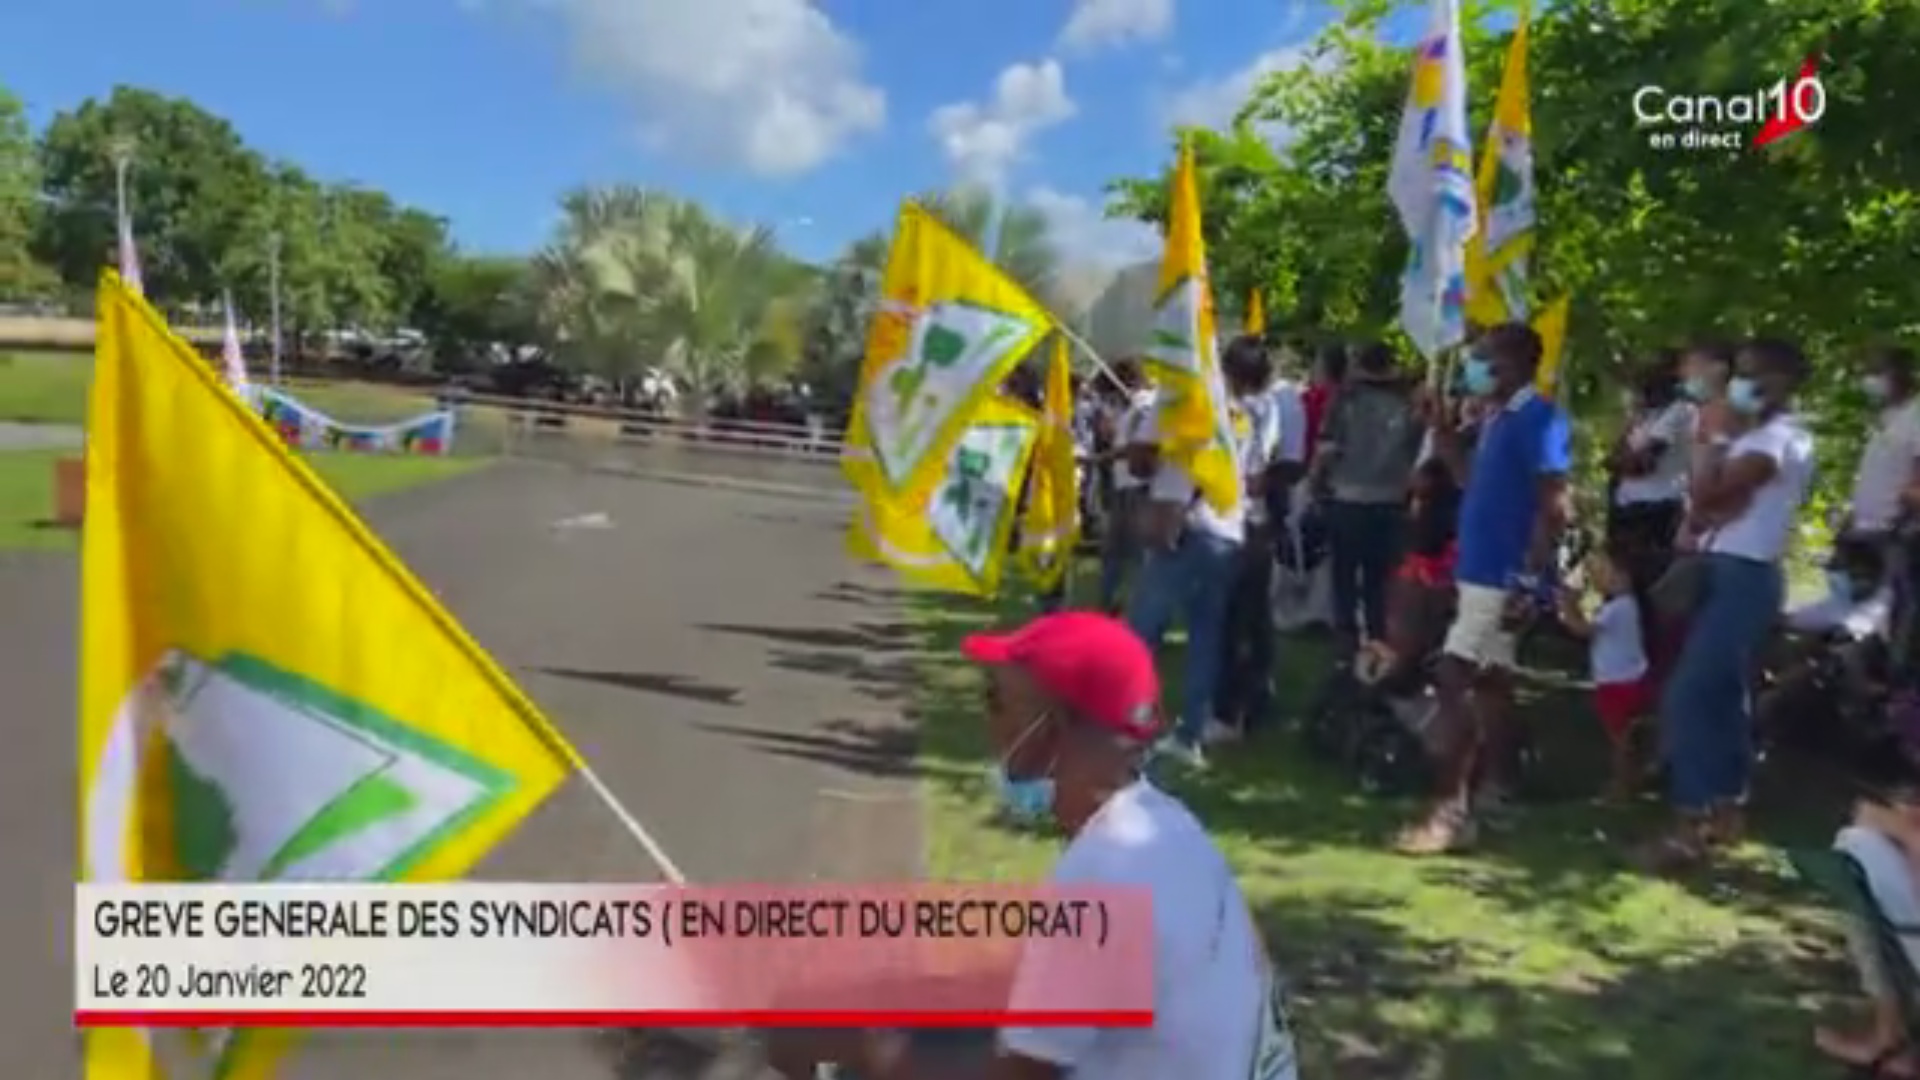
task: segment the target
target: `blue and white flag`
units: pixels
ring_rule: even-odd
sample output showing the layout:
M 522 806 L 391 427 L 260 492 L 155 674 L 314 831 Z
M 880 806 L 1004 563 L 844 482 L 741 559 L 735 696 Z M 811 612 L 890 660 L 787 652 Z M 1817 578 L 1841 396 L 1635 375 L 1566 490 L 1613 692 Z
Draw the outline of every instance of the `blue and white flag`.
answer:
M 1400 322 L 1414 343 L 1429 359 L 1466 339 L 1466 252 L 1477 227 L 1468 120 L 1468 97 L 1460 28 L 1459 0 L 1432 0 L 1429 25 L 1416 50 L 1409 95 L 1391 165 L 1389 191 L 1411 245 L 1402 292 Z

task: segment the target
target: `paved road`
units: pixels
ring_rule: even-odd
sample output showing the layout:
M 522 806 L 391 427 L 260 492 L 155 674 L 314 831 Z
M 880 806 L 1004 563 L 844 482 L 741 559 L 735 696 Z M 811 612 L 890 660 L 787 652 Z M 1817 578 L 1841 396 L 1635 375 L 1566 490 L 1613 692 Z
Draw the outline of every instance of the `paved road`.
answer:
M 83 430 L 77 426 L 53 424 L 28 424 L 0 421 L 0 451 L 15 450 L 79 448 L 83 442 Z
M 540 702 L 693 881 L 910 876 L 918 867 L 917 809 L 901 761 L 910 740 L 900 718 L 898 679 L 908 663 L 885 582 L 848 566 L 840 552 L 844 507 L 834 498 L 665 482 L 522 463 L 497 467 L 375 505 L 369 516 L 393 545 Z M 0 555 L 0 686 L 12 726 L 0 770 L 0 916 L 0 1038 L 21 1077 L 73 1075 L 69 951 L 73 829 L 74 563 L 66 556 Z M 329 1036 L 312 1043 L 287 1073 L 300 1080 L 387 1076 L 423 1080 L 604 1080 L 614 1073 L 604 1039 L 561 1033 Z M 480 877 L 517 880 L 656 880 L 659 874 L 579 781 L 570 782 L 483 866 Z

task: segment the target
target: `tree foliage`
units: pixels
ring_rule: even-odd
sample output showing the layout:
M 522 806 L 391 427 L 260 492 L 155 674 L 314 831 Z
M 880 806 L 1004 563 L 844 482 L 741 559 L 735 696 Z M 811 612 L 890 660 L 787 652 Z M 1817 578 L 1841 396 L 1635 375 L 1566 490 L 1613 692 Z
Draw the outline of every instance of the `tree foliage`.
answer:
M 1534 273 L 1536 303 L 1570 292 L 1575 302 L 1569 354 L 1577 401 L 1618 382 L 1626 366 L 1653 348 L 1705 334 L 1781 333 L 1801 341 L 1831 374 L 1868 341 L 1912 331 L 1920 303 L 1920 126 L 1900 121 L 1920 103 L 1920 85 L 1906 72 L 1920 49 L 1920 4 L 1912 0 L 1784 0 L 1763 4 L 1716 0 L 1562 0 L 1534 14 L 1530 58 L 1540 229 Z M 1379 40 L 1379 24 L 1396 4 L 1357 4 L 1316 43 L 1319 62 L 1269 75 L 1228 130 L 1193 132 L 1215 279 L 1226 306 L 1258 286 L 1283 333 L 1377 335 L 1392 328 L 1406 246 L 1385 193 L 1385 177 L 1407 88 L 1408 54 Z M 1806 54 L 1821 48 L 1828 107 L 1819 124 L 1772 147 L 1733 153 L 1655 149 L 1633 118 L 1632 95 L 1649 84 L 1688 94 L 1750 94 L 1797 71 Z M 1471 13 L 1466 35 L 1475 128 L 1483 132 L 1499 79 L 1512 18 L 1491 4 Z M 1157 222 L 1164 213 L 1164 177 L 1112 184 L 1110 212 Z M 1290 135 L 1278 153 L 1257 128 L 1279 125 Z
M 715 218 L 697 203 L 647 189 L 618 186 L 577 191 L 565 200 L 563 220 L 555 240 L 533 260 L 529 279 L 538 320 L 555 358 L 570 368 L 615 380 L 633 381 L 657 366 L 698 390 L 737 389 L 749 382 L 773 381 L 790 374 L 802 363 L 804 310 L 817 274 L 782 253 L 766 227 L 739 227 Z
M 32 257 L 31 244 L 39 210 L 40 185 L 35 143 L 20 101 L 0 87 L 0 296 L 34 297 L 45 291 L 52 283 L 52 276 Z

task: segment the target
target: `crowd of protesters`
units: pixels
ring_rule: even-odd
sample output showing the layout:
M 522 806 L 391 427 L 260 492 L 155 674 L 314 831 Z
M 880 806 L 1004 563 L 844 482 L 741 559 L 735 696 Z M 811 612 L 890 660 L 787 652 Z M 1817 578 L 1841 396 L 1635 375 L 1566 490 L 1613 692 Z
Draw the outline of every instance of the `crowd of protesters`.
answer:
M 1123 360 L 1086 388 L 1093 406 L 1081 415 L 1095 501 L 1104 509 L 1098 602 L 1156 649 L 1176 625 L 1186 633 L 1181 689 L 1160 754 L 1202 768 L 1209 752 L 1275 720 L 1275 571 L 1300 567 L 1303 547 L 1322 554 L 1338 656 L 1414 663 L 1428 656 L 1439 716 L 1429 739 L 1439 781 L 1430 812 L 1400 839 L 1407 852 L 1445 852 L 1473 843 L 1484 816 L 1504 806 L 1517 730 L 1512 703 L 1520 614 L 1542 612 L 1591 646 L 1596 709 L 1617 749 L 1612 789 L 1625 791 L 1649 767 L 1665 773 L 1676 826 L 1641 854 L 1658 865 L 1698 862 L 1740 837 L 1754 746 L 1754 673 L 1778 626 L 1853 620 L 1876 597 L 1887 616 L 1866 637 L 1894 636 L 1904 605 L 1892 601 L 1920 443 L 1912 355 L 1896 349 L 1875 354 L 1863 385 L 1885 412 L 1861 462 L 1827 597 L 1787 612 L 1784 573 L 1813 477 L 1813 440 L 1793 406 L 1809 365 L 1791 343 L 1764 339 L 1659 352 L 1634 372 L 1616 442 L 1605 450 L 1605 521 L 1572 521 L 1573 426 L 1568 413 L 1537 386 L 1543 343 L 1529 326 L 1512 323 L 1481 330 L 1445 383 L 1408 370 L 1385 344 L 1321 348 L 1303 385 L 1279 373 L 1267 342 L 1242 336 L 1221 351 L 1245 500 L 1224 513 L 1200 498 L 1190 475 L 1156 445 L 1158 396 L 1141 364 Z M 1580 566 L 1560 565 L 1574 530 L 1599 534 Z M 1645 731 L 1658 731 L 1656 758 L 1636 763 L 1627 751 Z
M 964 653 L 989 669 L 988 722 L 1004 809 L 1019 819 L 1056 821 L 1071 835 L 1054 880 L 1130 884 L 1152 890 L 1163 1011 L 1144 1032 L 1003 1030 L 994 1076 L 1298 1076 L 1283 993 L 1226 862 L 1192 813 L 1148 779 L 1150 758 L 1205 768 L 1209 755 L 1276 721 L 1277 581 L 1321 551 L 1339 666 L 1419 672 L 1438 704 L 1428 743 L 1436 777 L 1429 810 L 1397 839 L 1409 855 L 1460 851 L 1505 802 L 1518 727 L 1513 695 L 1523 629 L 1543 616 L 1588 645 L 1594 712 L 1615 746 L 1609 792 L 1622 795 L 1658 771 L 1674 824 L 1635 855 L 1651 871 L 1695 866 L 1740 841 L 1756 752 L 1756 672 L 1782 629 L 1846 657 L 1849 673 L 1879 689 L 1877 722 L 1893 733 L 1920 730 L 1920 640 L 1912 594 L 1920 553 L 1920 386 L 1913 354 L 1894 348 L 1873 354 L 1858 384 L 1878 412 L 1837 521 L 1825 595 L 1788 608 L 1786 567 L 1811 489 L 1816 443 L 1794 407 L 1809 364 L 1793 344 L 1767 338 L 1658 353 L 1631 377 L 1617 434 L 1599 455 L 1606 476 L 1603 520 L 1575 520 L 1574 423 L 1540 386 L 1541 339 L 1517 322 L 1478 331 L 1449 379 L 1407 373 L 1386 345 L 1319 351 L 1304 385 L 1282 376 L 1266 343 L 1247 336 L 1225 345 L 1221 360 L 1245 499 L 1224 513 L 1201 497 L 1189 472 L 1157 445 L 1162 400 L 1140 364 L 1123 361 L 1085 387 L 1089 405 L 1077 417 L 1089 471 L 1088 517 L 1102 521 L 1097 611 L 1068 611 L 1063 591 L 1044 598 L 1042 616 L 1012 633 L 970 637 Z M 1920 921 L 1920 777 L 1912 742 L 1894 741 L 1862 770 L 1863 794 L 1834 848 L 1886 919 L 1849 924 L 1869 1009 L 1857 1029 L 1819 1028 L 1814 1041 L 1829 1056 L 1883 1075 L 1920 1075 L 1904 1026 L 1920 976 L 1920 940 L 1883 932 Z M 844 1049 L 880 1076 L 919 1075 L 905 1041 L 881 1034 Z M 1164 703 L 1153 655 L 1176 624 L 1187 633 L 1178 700 Z M 1568 534 L 1598 533 L 1589 554 L 1569 560 Z

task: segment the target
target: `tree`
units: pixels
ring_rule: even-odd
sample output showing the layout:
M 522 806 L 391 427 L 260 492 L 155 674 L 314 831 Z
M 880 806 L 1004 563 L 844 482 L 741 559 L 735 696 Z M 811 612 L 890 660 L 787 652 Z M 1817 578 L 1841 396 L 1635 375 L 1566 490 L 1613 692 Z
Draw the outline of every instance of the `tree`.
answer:
M 1620 381 L 1623 366 L 1653 348 L 1700 334 L 1781 333 L 1801 340 L 1830 380 L 1862 342 L 1911 329 L 1920 294 L 1913 256 L 1920 248 L 1920 129 L 1885 122 L 1915 110 L 1920 85 L 1900 74 L 1920 42 L 1920 4 L 1801 0 L 1755 5 L 1726 0 L 1569 0 L 1535 7 L 1530 58 L 1540 222 L 1533 275 L 1537 302 L 1568 292 L 1576 300 L 1568 354 L 1576 405 Z M 1355 3 L 1318 45 L 1339 60 L 1268 75 L 1229 131 L 1195 134 L 1216 281 L 1226 297 L 1258 284 L 1282 327 L 1352 336 L 1391 332 L 1406 247 L 1385 195 L 1385 175 L 1407 89 L 1407 54 L 1379 42 L 1378 23 L 1399 4 Z M 1815 127 L 1768 150 L 1721 154 L 1655 149 L 1634 125 L 1630 105 L 1636 88 L 1653 84 L 1692 94 L 1748 94 L 1797 69 L 1806 51 L 1824 46 L 1827 112 Z M 1483 130 L 1499 80 L 1509 25 L 1487 4 L 1468 21 L 1466 37 L 1476 130 Z M 1163 177 L 1113 184 L 1113 212 L 1154 221 L 1164 204 Z M 1293 138 L 1269 163 L 1246 140 L 1253 123 L 1286 124 Z
M 831 264 L 822 271 L 808 314 L 800 377 L 812 390 L 816 400 L 830 405 L 849 403 L 855 390 L 864 351 L 867 323 L 877 304 L 878 292 L 890 243 L 885 233 L 876 232 L 855 241 Z
M 564 219 L 554 242 L 534 260 L 531 276 L 537 307 L 555 358 L 569 367 L 618 381 L 632 381 L 653 365 L 669 371 L 695 390 L 696 401 L 716 387 L 734 388 L 791 371 L 800 358 L 796 308 L 811 287 L 815 274 L 778 251 L 771 231 L 763 227 L 739 228 L 714 218 L 698 204 L 640 188 L 618 187 L 577 191 L 563 202 Z
M 21 104 L 18 99 L 0 87 L 0 299 L 14 299 L 41 295 L 53 284 L 51 276 L 32 256 L 30 246 L 39 211 L 39 174 L 33 139 Z
M 444 370 L 465 370 L 498 347 L 514 358 L 541 340 L 540 328 L 535 315 L 528 262 L 518 257 L 446 255 L 439 257 L 428 271 L 426 292 L 412 316 L 418 328 L 431 340 L 437 359 Z
M 122 86 L 105 101 L 87 100 L 78 109 L 56 115 L 43 135 L 40 154 L 47 209 L 37 236 L 37 252 L 71 286 L 90 289 L 115 241 L 115 150 L 123 144 L 133 153 L 128 176 L 129 202 L 137 224 L 144 282 L 150 295 L 167 302 L 207 301 L 219 295 L 222 284 L 220 269 L 248 214 L 267 191 L 267 169 L 260 156 L 246 147 L 231 125 L 190 102 Z

